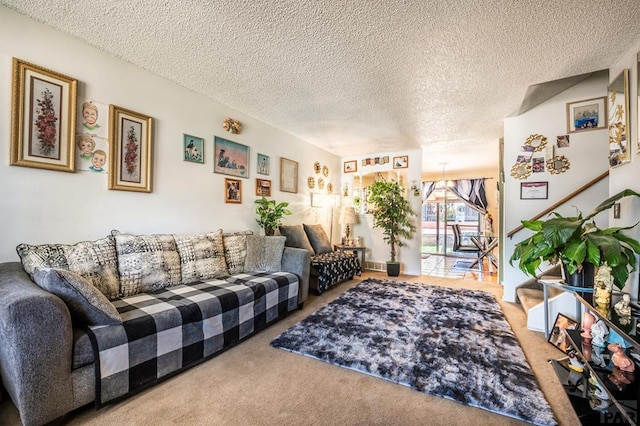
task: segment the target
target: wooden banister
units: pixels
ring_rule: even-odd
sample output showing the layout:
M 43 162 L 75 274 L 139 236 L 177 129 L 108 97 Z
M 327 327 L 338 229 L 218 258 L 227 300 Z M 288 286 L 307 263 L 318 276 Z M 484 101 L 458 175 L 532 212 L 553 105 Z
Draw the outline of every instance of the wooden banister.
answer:
M 609 172 L 608 170 L 574 191 L 565 197 L 533 217 L 528 220 L 532 221 L 537 220 L 553 211 L 573 198 L 608 176 Z M 519 226 L 510 231 L 507 235 L 508 238 L 512 238 L 516 233 L 525 228 L 523 225 L 519 225 Z

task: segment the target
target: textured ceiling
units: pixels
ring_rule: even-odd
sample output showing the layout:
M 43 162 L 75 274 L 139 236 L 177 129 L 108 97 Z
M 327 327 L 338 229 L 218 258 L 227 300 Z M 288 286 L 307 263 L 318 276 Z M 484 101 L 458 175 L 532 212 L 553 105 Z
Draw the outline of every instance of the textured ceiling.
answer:
M 498 165 L 498 138 L 502 137 L 503 119 L 519 109 L 530 85 L 609 68 L 640 35 L 640 0 L 327 0 L 238 0 L 234 1 L 106 0 L 0 0 L 4 5 L 219 102 L 239 110 L 341 156 L 423 147 L 423 168 L 428 171 L 441 171 L 443 161 L 451 171 L 483 164 Z

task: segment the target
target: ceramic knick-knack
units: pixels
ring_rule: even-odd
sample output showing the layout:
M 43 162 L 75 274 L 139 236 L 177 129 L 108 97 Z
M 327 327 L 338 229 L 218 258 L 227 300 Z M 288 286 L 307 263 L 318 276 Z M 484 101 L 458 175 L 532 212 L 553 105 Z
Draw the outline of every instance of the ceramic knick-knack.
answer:
M 592 345 L 604 348 L 606 346 L 605 337 L 608 333 L 608 328 L 602 320 L 598 320 L 595 324 L 592 325 L 591 329 L 592 341 Z
M 595 318 L 589 311 L 585 311 L 582 318 L 582 325 L 583 333 L 581 333 L 581 336 L 585 338 L 592 338 L 591 332 L 591 328 L 592 326 L 595 322 Z
M 633 372 L 635 368 L 635 364 L 626 354 L 624 349 L 620 345 L 616 343 L 612 343 L 607 346 L 607 349 L 612 352 L 611 360 L 615 366 L 619 367 L 620 370 L 624 372 Z
M 598 313 L 606 317 L 608 317 L 611 306 L 612 286 L 613 282 L 611 274 L 611 268 L 606 263 L 600 266 L 594 278 L 594 293 L 593 298 L 595 307 Z

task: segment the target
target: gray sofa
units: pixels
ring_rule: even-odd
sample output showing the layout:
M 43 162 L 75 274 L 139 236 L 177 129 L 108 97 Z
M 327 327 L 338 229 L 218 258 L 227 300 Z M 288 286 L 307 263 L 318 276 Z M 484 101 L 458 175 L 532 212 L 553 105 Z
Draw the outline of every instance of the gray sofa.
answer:
M 46 290 L 25 271 L 25 257 L 21 254 L 22 262 L 0 263 L 0 375 L 6 391 L 16 406 L 25 425 L 38 425 L 53 421 L 75 409 L 96 401 L 98 406 L 108 398 L 97 398 L 96 387 L 100 372 L 96 358 L 102 356 L 96 345 L 95 338 L 100 329 L 121 329 L 129 323 L 128 312 L 133 308 L 126 301 L 170 291 L 178 292 L 185 287 L 180 284 L 155 291 L 133 292 L 127 297 L 117 297 L 109 299 L 122 316 L 122 324 L 93 327 L 79 323 L 77 313 L 67 300 Z M 296 308 L 301 309 L 308 295 L 310 259 L 308 251 L 283 246 L 279 269 L 284 272 L 274 272 L 278 277 L 287 276 L 289 288 L 297 289 L 297 296 L 289 289 L 291 300 L 272 309 L 271 314 L 260 313 L 260 320 L 229 341 L 224 341 L 228 336 L 217 336 L 218 342 L 200 353 L 200 359 L 185 361 L 175 372 L 188 368 L 223 351 L 257 332 Z M 211 283 L 221 286 L 241 287 L 254 276 L 260 277 L 257 281 L 265 281 L 265 273 L 243 270 L 231 275 L 210 280 L 204 280 L 189 284 L 202 290 Z M 257 296 L 249 303 L 259 306 L 259 292 L 252 288 L 246 293 Z M 64 250 L 72 269 L 72 256 L 69 250 L 76 246 L 65 246 Z M 37 279 L 39 272 L 56 270 L 47 268 L 37 268 Z M 183 255 L 181 266 L 183 273 L 186 266 Z M 224 315 L 220 314 L 220 322 L 225 323 Z M 156 383 L 150 382 L 135 391 Z M 122 253 L 118 252 L 118 256 L 122 265 Z M 224 288 L 225 293 L 235 291 Z

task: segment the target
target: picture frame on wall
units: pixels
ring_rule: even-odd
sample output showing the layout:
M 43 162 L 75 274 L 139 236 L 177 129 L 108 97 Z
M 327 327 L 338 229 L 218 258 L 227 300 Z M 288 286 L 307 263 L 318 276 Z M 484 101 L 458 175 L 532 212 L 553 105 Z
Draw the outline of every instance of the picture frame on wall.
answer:
M 357 160 L 353 160 L 349 161 L 345 161 L 343 164 L 343 172 L 346 173 L 352 173 L 357 172 Z
M 75 153 L 74 148 L 76 120 L 77 81 L 73 78 L 45 68 L 18 59 L 13 57 L 12 70 L 13 74 L 12 93 L 11 135 L 10 148 L 11 153 L 10 165 L 29 167 L 68 172 L 74 172 Z
M 225 178 L 225 203 L 234 203 L 238 204 L 242 203 L 242 181 L 239 179 Z
M 408 156 L 395 156 L 397 157 L 393 157 L 393 169 L 399 169 L 408 168 L 408 163 L 409 161 Z
M 578 322 L 560 313 L 558 313 L 552 329 L 547 341 L 565 353 L 571 344 L 569 339 L 566 334 L 566 330 L 576 330 L 578 326 Z
M 137 112 L 114 105 L 110 105 L 110 132 L 109 145 L 111 161 L 109 167 L 109 189 L 152 193 L 152 125 L 153 121 L 151 117 Z
M 280 162 L 280 191 L 284 192 L 297 193 L 298 169 L 298 162 L 287 158 L 281 157 Z
M 587 131 L 606 129 L 608 116 L 607 111 L 607 96 L 566 103 L 567 127 L 567 133 L 575 133 Z
M 245 178 L 249 178 L 249 147 L 220 137 L 214 136 L 214 172 L 222 174 Z
M 270 173 L 270 157 L 266 155 L 258 153 L 257 156 L 257 173 L 260 174 L 265 175 L 269 175 Z
M 193 135 L 183 134 L 183 143 L 184 161 L 185 161 L 203 164 L 204 162 L 204 139 Z
M 520 199 L 525 200 L 548 199 L 548 182 L 520 182 Z
M 256 178 L 256 195 L 258 196 L 271 197 L 271 180 Z

